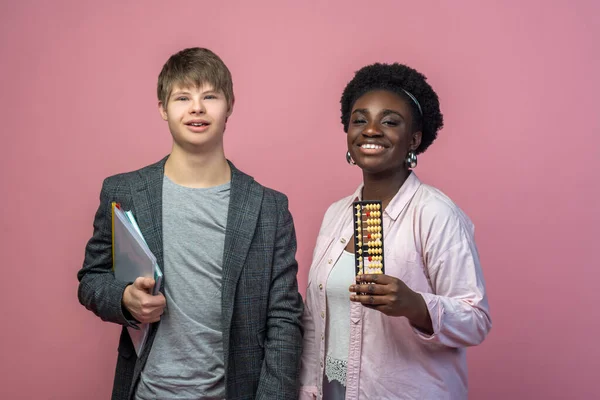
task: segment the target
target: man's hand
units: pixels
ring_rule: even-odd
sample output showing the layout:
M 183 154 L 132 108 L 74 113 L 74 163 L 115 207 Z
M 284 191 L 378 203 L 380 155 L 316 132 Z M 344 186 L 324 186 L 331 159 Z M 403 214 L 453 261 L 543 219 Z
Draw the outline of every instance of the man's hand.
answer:
M 126 287 L 123 295 L 122 304 L 131 314 L 135 319 L 141 323 L 150 323 L 159 321 L 166 305 L 166 301 L 164 295 L 160 293 L 154 296 L 150 294 L 155 284 L 154 279 L 140 277 L 135 280 L 133 284 Z

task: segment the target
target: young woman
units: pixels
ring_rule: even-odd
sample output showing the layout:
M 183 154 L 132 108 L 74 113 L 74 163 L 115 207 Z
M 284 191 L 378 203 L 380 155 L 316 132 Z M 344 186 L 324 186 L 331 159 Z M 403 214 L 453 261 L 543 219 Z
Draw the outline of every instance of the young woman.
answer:
M 437 95 L 419 72 L 400 64 L 374 64 L 360 69 L 344 90 L 341 101 L 342 122 L 347 135 L 347 162 L 363 170 L 363 182 L 353 194 L 331 205 L 325 215 L 317 241 L 310 272 L 303 322 L 305 327 L 300 398 L 333 400 L 344 399 L 467 399 L 467 372 L 465 348 L 482 342 L 491 328 L 484 283 L 474 238 L 474 228 L 467 216 L 442 192 L 421 182 L 413 171 L 417 164 L 417 156 L 431 145 L 443 123 Z M 352 202 L 358 200 L 381 200 L 383 207 L 385 275 L 359 275 L 355 282 Z

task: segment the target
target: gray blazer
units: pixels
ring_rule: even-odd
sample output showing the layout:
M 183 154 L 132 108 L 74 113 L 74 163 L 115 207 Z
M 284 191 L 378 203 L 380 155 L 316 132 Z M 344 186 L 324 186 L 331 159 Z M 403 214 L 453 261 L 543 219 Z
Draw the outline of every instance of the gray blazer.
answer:
M 295 231 L 286 196 L 260 185 L 251 177 L 238 170 L 230 163 L 232 174 L 230 198 L 224 248 L 222 286 L 222 323 L 226 389 L 227 399 L 297 399 L 302 338 L 301 317 L 304 305 L 298 292 Z M 84 264 L 77 276 L 80 282 L 78 292 L 79 301 L 103 320 L 123 325 L 119 345 L 112 399 L 131 399 L 153 342 L 159 322 L 152 324 L 147 345 L 138 359 L 126 329 L 135 321 L 128 320 L 121 305 L 122 295 L 128 283 L 115 280 L 112 270 L 111 201 L 120 202 L 123 208 L 132 210 L 143 234 L 160 267 L 163 268 L 162 213 L 162 191 L 165 159 L 137 171 L 109 177 L 104 181 L 94 222 L 94 232 L 86 247 Z M 163 280 L 169 279 L 166 273 Z

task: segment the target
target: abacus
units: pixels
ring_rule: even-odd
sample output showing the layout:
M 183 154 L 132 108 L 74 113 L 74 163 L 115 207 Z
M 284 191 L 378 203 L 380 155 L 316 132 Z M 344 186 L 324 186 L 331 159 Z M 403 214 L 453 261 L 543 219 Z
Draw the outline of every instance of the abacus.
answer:
M 369 274 L 384 274 L 384 259 L 383 236 L 382 209 L 382 205 L 381 201 L 357 201 L 353 203 L 354 235 L 355 265 L 356 275 Z

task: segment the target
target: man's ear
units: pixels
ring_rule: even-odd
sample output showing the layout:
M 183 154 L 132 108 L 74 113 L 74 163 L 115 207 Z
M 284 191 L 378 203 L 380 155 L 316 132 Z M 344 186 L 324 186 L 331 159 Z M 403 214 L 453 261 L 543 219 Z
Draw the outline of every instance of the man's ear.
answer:
M 227 117 L 228 118 L 232 114 L 235 101 L 235 97 L 233 95 L 231 101 L 231 102 L 228 108 Z
M 158 104 L 159 112 L 161 116 L 162 119 L 166 121 L 168 120 L 168 117 L 166 109 L 164 106 L 162 101 L 159 101 Z

